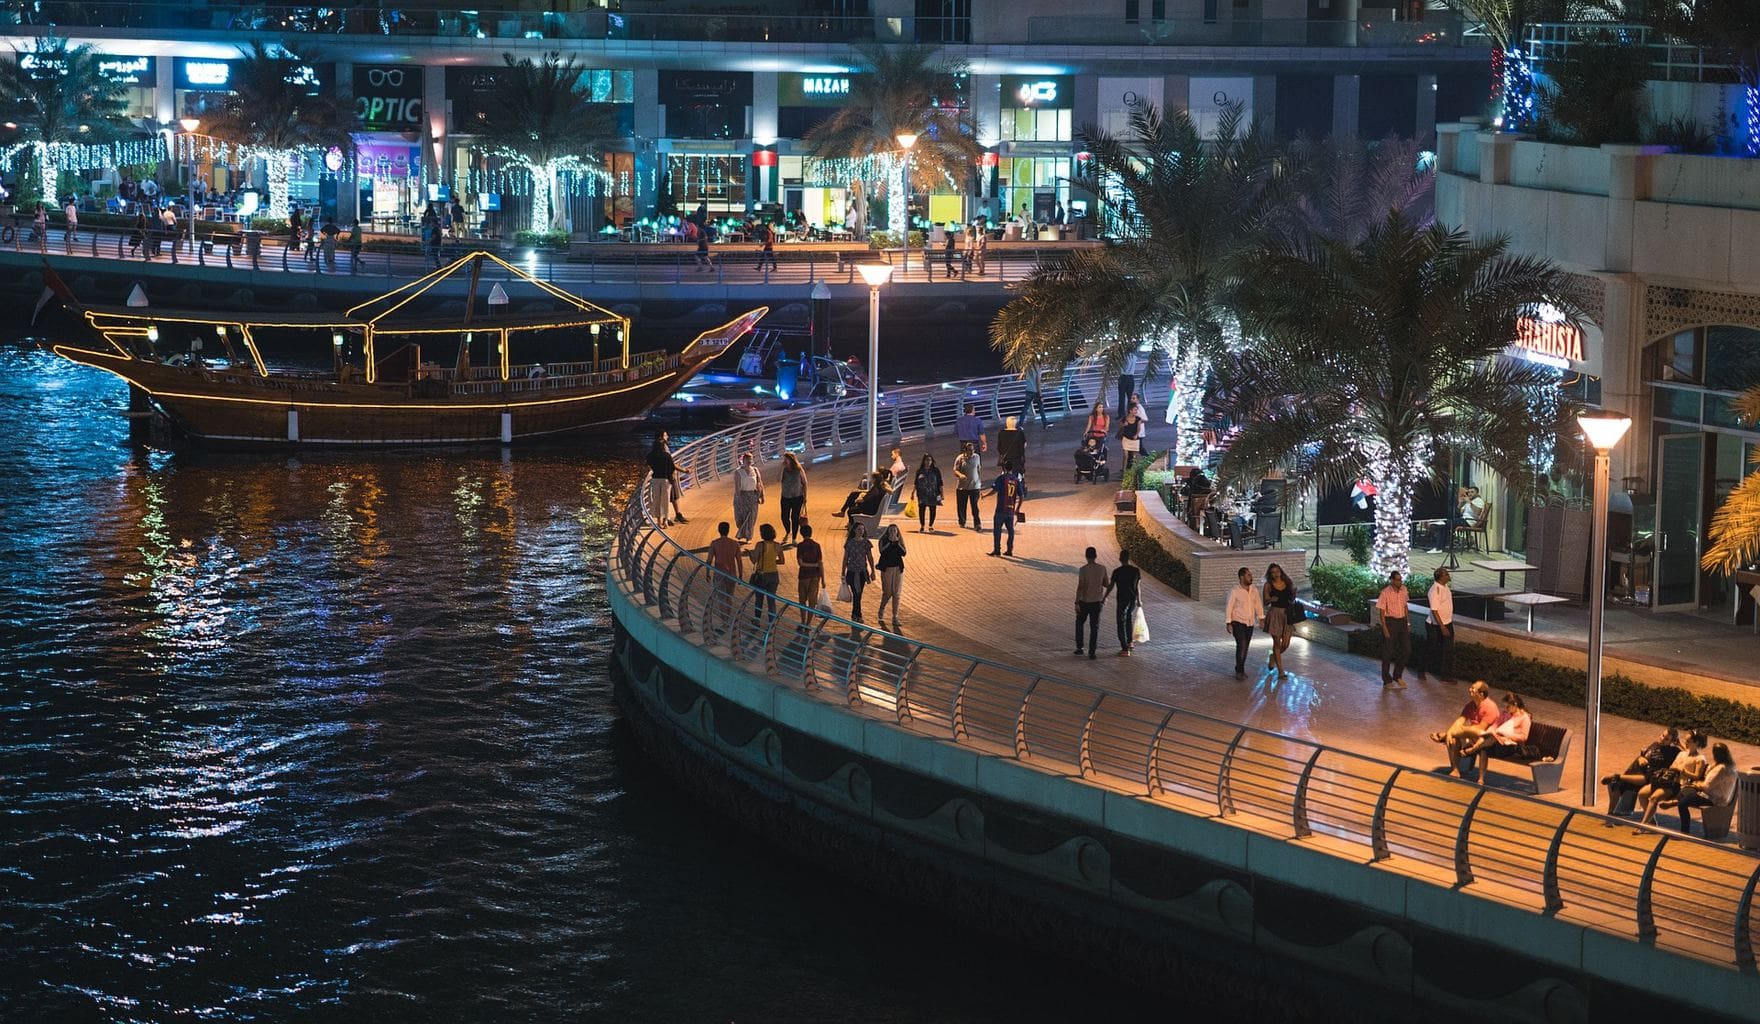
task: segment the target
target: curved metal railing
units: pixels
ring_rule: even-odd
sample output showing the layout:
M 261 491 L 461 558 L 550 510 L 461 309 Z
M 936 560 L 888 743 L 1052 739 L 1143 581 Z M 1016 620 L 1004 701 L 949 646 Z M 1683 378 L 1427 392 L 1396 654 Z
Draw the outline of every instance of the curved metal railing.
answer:
M 1010 758 L 1355 858 L 1365 855 L 1390 869 L 1710 961 L 1755 970 L 1754 902 L 1760 859 L 1738 850 L 1659 830 L 1634 835 L 1625 821 L 1459 780 L 916 641 L 773 596 L 718 571 L 656 527 L 647 509 L 647 487 L 638 487 L 622 518 L 610 564 L 613 580 L 679 632 L 774 680 L 990 755 Z M 862 449 L 865 406 L 853 400 L 741 424 L 687 445 L 675 454 L 681 487 L 699 485 L 729 472 L 741 450 L 775 460 L 785 448 L 817 462 Z M 962 402 L 975 401 L 991 418 L 1020 409 L 1025 396 L 1020 380 L 995 377 L 888 392 L 880 415 L 883 437 L 931 436 L 951 428 Z M 1084 368 L 1044 392 L 1048 412 L 1058 416 L 1085 411 L 1104 383 L 1098 371 Z

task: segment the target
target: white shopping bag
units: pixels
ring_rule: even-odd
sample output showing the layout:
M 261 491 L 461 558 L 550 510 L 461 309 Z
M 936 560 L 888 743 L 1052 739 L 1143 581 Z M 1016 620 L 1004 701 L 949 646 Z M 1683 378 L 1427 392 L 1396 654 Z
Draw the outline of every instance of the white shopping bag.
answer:
M 1149 642 L 1151 638 L 1142 604 L 1138 604 L 1134 610 L 1132 628 L 1132 644 L 1141 644 Z

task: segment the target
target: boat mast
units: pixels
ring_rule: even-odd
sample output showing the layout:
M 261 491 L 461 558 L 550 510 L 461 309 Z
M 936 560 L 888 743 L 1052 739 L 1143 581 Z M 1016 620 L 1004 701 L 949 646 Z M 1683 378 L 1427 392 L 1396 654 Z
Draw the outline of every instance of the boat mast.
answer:
M 455 381 L 462 383 L 468 381 L 470 363 L 469 348 L 472 338 L 471 328 L 483 261 L 480 253 L 472 254 L 471 274 L 464 316 L 464 328 L 456 360 Z

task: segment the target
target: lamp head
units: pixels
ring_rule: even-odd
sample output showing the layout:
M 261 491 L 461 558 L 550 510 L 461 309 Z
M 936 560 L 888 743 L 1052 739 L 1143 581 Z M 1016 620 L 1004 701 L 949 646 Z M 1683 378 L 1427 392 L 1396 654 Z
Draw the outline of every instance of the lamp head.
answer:
M 857 268 L 866 283 L 872 288 L 878 288 L 889 282 L 893 269 L 892 264 L 880 263 L 870 263 L 868 264 L 858 264 Z
M 1577 417 L 1581 429 L 1592 445 L 1598 452 L 1609 452 L 1617 445 L 1629 429 L 1632 421 L 1629 417 L 1615 413 L 1603 412 L 1592 412 L 1582 414 Z
M 184 117 L 179 120 L 180 125 L 186 133 L 195 133 L 200 126 L 200 120 L 195 117 Z
M 334 348 L 341 349 L 344 343 L 344 335 L 340 332 L 333 332 L 331 340 Z
M 901 148 L 907 151 L 911 150 L 919 137 L 918 133 L 910 132 L 900 132 L 894 137 Z

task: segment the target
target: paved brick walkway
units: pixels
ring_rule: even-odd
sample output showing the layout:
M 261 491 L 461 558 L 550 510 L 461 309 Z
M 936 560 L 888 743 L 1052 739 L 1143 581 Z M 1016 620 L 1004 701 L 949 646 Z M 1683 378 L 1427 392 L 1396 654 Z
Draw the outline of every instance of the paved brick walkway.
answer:
M 1451 722 L 1465 699 L 1465 686 L 1408 677 L 1405 691 L 1384 691 L 1375 662 L 1296 639 L 1285 657 L 1289 680 L 1263 673 L 1269 642 L 1258 634 L 1246 681 L 1233 676 L 1233 640 L 1226 634 L 1220 605 L 1200 604 L 1145 576 L 1144 604 L 1153 639 L 1127 659 L 1118 657 L 1111 602 L 1103 611 L 1100 658 L 1074 657 L 1074 588 L 1084 546 L 1094 545 L 1108 567 L 1118 563 L 1112 504 L 1119 458 L 1113 441 L 1114 484 L 1073 483 L 1073 452 L 1083 423 L 1078 419 L 1029 429 L 1027 523 L 1017 527 L 1016 558 L 989 558 L 991 534 L 958 529 L 951 500 L 956 443 L 948 436 L 927 445 L 944 472 L 949 496 L 933 534 L 917 534 L 917 522 L 898 519 L 908 549 L 900 633 L 924 642 L 1357 752 L 1424 769 L 1446 765 L 1440 748 L 1424 737 Z M 826 549 L 827 570 L 834 573 L 841 554 L 844 520 L 832 516 L 859 475 L 859 461 L 847 459 L 809 465 L 808 516 Z M 705 548 L 720 519 L 732 520 L 729 479 L 687 492 L 683 508 L 690 522 L 669 531 L 684 544 Z M 1603 716 L 1600 772 L 1622 768 L 1657 732 L 1658 724 Z M 1529 700 L 1534 719 L 1568 726 L 1576 732 L 1561 791 L 1549 799 L 1573 805 L 1580 799 L 1583 711 L 1545 701 Z M 777 523 L 777 464 L 763 465 L 770 496 L 759 521 Z M 1491 784 L 1527 790 L 1526 773 L 1506 775 L 1493 766 Z M 1731 744 L 1739 765 L 1760 764 L 1760 748 Z M 1259 578 L 1278 552 L 1251 552 Z M 905 446 L 906 461 L 914 468 L 926 448 L 916 442 Z M 781 594 L 794 593 L 792 557 L 783 572 Z M 866 595 L 870 607 L 878 602 L 878 583 Z M 991 500 L 983 502 L 984 524 L 990 526 Z

